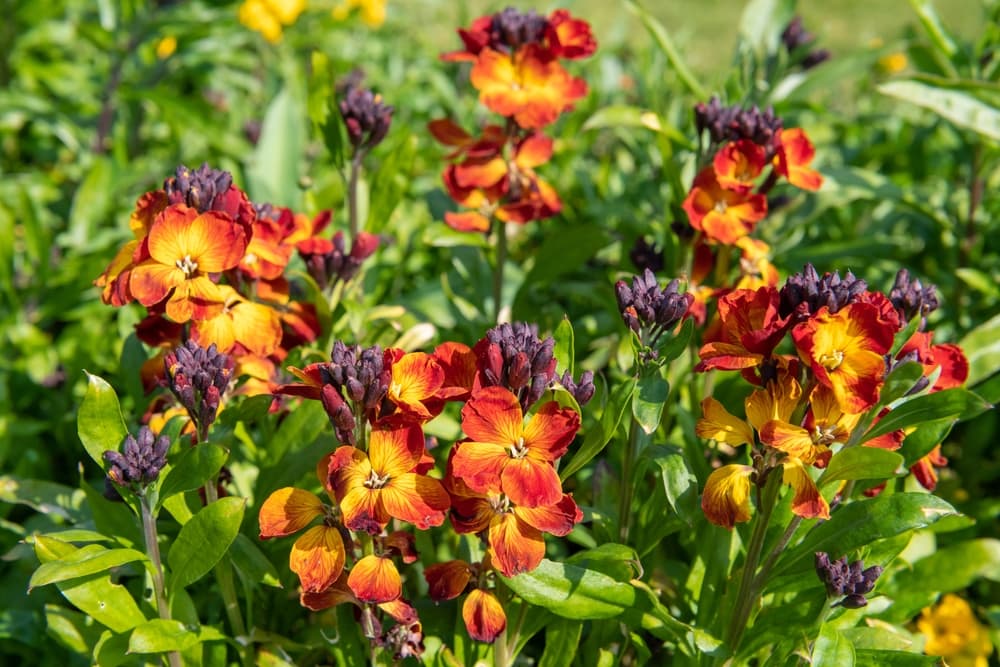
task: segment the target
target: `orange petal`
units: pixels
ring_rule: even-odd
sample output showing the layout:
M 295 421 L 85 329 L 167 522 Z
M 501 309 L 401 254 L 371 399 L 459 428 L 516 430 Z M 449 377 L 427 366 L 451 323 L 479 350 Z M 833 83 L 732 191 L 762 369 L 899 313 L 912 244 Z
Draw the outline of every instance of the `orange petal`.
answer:
M 520 144 L 517 148 L 515 159 L 516 164 L 523 169 L 530 169 L 548 162 L 552 155 L 553 149 L 553 140 L 549 137 L 540 133 L 533 133 Z
M 418 464 L 424 452 L 424 442 L 422 430 L 417 425 L 406 425 L 393 428 L 380 428 L 372 431 L 369 446 L 369 455 L 372 470 L 380 476 L 394 478 L 412 471 Z
M 242 226 L 234 222 L 226 214 L 208 211 L 191 221 L 186 229 L 176 241 L 181 249 L 181 254 L 173 258 L 172 263 L 188 255 L 197 262 L 199 273 L 217 273 L 233 268 L 238 265 L 246 250 L 247 240 Z M 152 254 L 153 233 L 157 230 L 155 225 L 150 234 L 150 250 Z
M 408 473 L 391 479 L 381 491 L 381 501 L 390 516 L 412 523 L 418 528 L 424 530 L 432 526 L 440 526 L 444 520 L 444 515 L 451 503 L 449 496 L 439 481 L 425 476 L 412 473 Z
M 494 443 L 468 442 L 461 442 L 455 446 L 451 462 L 453 475 L 462 480 L 474 491 L 484 493 L 492 488 L 499 489 L 500 485 L 500 474 L 507 462 L 511 460 L 508 451 L 502 445 Z
M 379 604 L 379 608 L 393 618 L 398 624 L 409 625 L 418 622 L 419 618 L 416 609 L 404 599 L 400 598 Z
M 553 466 L 545 461 L 538 461 L 529 455 L 522 458 L 508 459 L 500 475 L 501 489 L 516 505 L 531 508 L 557 503 L 562 497 L 561 481 Z
M 262 505 L 259 512 L 260 534 L 261 539 L 286 536 L 298 531 L 318 516 L 323 516 L 323 502 L 315 495 L 309 492 L 292 487 L 285 487 L 272 493 Z
M 388 393 L 389 399 L 403 410 L 412 412 L 425 419 L 429 419 L 431 415 L 426 407 L 422 402 L 434 396 L 444 383 L 445 377 L 444 370 L 431 355 L 421 352 L 406 353 L 392 365 L 391 373 L 392 377 Z
M 708 521 L 731 530 L 736 523 L 748 521 L 750 517 L 750 476 L 753 472 L 752 466 L 732 464 L 721 467 L 711 473 L 706 483 L 702 499 L 702 508 Z
M 769 445 L 785 453 L 790 457 L 811 463 L 815 456 L 813 452 L 815 446 L 810 434 L 806 429 L 784 422 L 776 420 L 770 420 L 762 429 L 760 433 L 761 442 Z
M 158 263 L 154 259 L 149 259 L 134 267 L 129 274 L 129 291 L 135 299 L 145 306 L 150 307 L 162 301 L 172 289 L 184 281 L 185 277 L 183 272 L 175 266 Z
M 341 446 L 336 449 L 330 458 L 328 473 L 330 485 L 339 502 L 352 488 L 360 487 L 370 476 L 372 467 L 367 456 L 361 450 L 351 446 Z
M 491 643 L 506 629 L 506 616 L 502 606 L 494 595 L 480 589 L 474 589 L 463 603 L 462 614 L 469 636 L 478 641 Z
M 424 570 L 424 576 L 428 584 L 428 595 L 436 602 L 453 599 L 462 594 L 472 577 L 472 570 L 469 564 L 461 560 L 452 560 L 445 562 L 426 566 Z
M 449 212 L 445 212 L 445 221 L 448 226 L 457 231 L 464 232 L 487 232 L 490 228 L 490 222 L 485 216 L 477 212 L 465 212 L 461 213 Z
M 509 512 L 495 516 L 489 526 L 488 537 L 494 566 L 506 577 L 512 577 L 523 572 L 531 571 L 539 565 L 546 552 L 541 532 L 519 519 L 516 514 Z
M 704 416 L 696 423 L 696 433 L 699 437 L 725 443 L 735 447 L 740 445 L 754 442 L 754 436 L 750 425 L 729 413 L 721 403 L 712 397 L 706 397 L 701 404 Z
M 791 509 L 794 514 L 804 518 L 815 518 L 830 519 L 829 505 L 820 492 L 805 466 L 799 460 L 791 459 L 783 462 L 784 469 L 783 478 L 784 483 L 792 486 L 794 492 Z
M 373 555 L 367 555 L 357 562 L 351 570 L 347 581 L 348 585 L 359 601 L 366 603 L 385 603 L 399 598 L 401 594 L 401 578 L 393 562 L 389 559 Z
M 565 453 L 579 429 L 580 417 L 576 411 L 570 408 L 561 408 L 554 400 L 544 404 L 531 418 L 523 431 L 524 442 L 528 447 L 532 457 L 548 461 L 554 461 Z
M 523 413 L 516 397 L 507 389 L 498 386 L 484 388 L 476 392 L 462 410 L 462 429 L 473 441 L 497 443 L 504 447 L 518 443 L 524 432 Z
M 378 534 L 388 523 L 391 518 L 381 501 L 382 490 L 370 489 L 364 486 L 358 485 L 351 488 L 339 501 L 340 508 L 345 526 L 352 530 Z
M 514 513 L 525 522 L 541 531 L 558 536 L 565 536 L 572 530 L 574 526 L 582 520 L 583 515 L 570 494 L 564 494 L 562 498 L 558 503 L 534 508 L 519 506 L 514 508 Z
M 320 592 L 332 585 L 343 571 L 346 556 L 343 541 L 338 529 L 330 526 L 320 525 L 309 529 L 294 544 L 289 557 L 289 568 L 299 576 L 303 590 L 307 592 Z

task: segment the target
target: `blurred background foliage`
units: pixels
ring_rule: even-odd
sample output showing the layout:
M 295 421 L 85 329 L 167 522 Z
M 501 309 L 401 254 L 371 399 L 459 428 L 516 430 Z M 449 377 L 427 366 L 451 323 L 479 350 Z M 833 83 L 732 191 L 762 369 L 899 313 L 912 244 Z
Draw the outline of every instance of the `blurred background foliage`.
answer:
M 324 61 L 337 80 L 358 69 L 396 110 L 388 140 L 374 152 L 366 176 L 368 227 L 388 240 L 364 278 L 351 320 L 356 336 L 389 344 L 416 324 L 428 344 L 446 338 L 474 343 L 488 326 L 489 271 L 474 237 L 455 234 L 440 221 L 449 204 L 439 181 L 445 152 L 426 132 L 427 121 L 448 114 L 467 123 L 485 118 L 459 67 L 437 60 L 440 53 L 460 46 L 453 29 L 506 3 L 390 0 L 381 26 L 368 25 L 357 14 L 335 19 L 333 1 L 314 0 L 274 44 L 238 21 L 239 2 L 145 2 L 138 0 L 3 1 L 0 5 L 0 284 L 0 463 L 5 480 L 44 480 L 76 488 L 81 478 L 97 478 L 76 440 L 75 414 L 85 388 L 84 369 L 107 378 L 121 393 L 125 414 L 136 422 L 146 407 L 135 371 L 145 355 L 131 333 L 142 309 L 104 307 L 92 283 L 129 233 L 127 218 L 139 193 L 158 187 L 179 163 L 228 169 L 254 201 L 286 205 L 310 214 L 332 207 L 337 226 L 345 225 L 342 181 L 308 116 L 310 101 L 328 83 L 315 70 Z M 996 112 L 999 100 L 997 1 L 939 1 L 940 24 L 921 2 L 838 0 L 801 5 L 806 26 L 833 58 L 819 67 L 747 93 L 746 82 L 760 79 L 741 33 L 754 16 L 739 0 L 648 3 L 692 70 L 698 92 L 774 105 L 787 127 L 804 126 L 817 147 L 817 166 L 828 182 L 818 196 L 797 197 L 759 227 L 784 276 L 811 262 L 821 271 L 850 270 L 886 291 L 899 267 L 939 287 L 943 305 L 930 322 L 941 340 L 960 340 L 972 333 L 974 388 L 991 401 L 1000 398 L 1000 315 L 1000 177 Z M 640 236 L 666 249 L 665 278 L 683 266 L 670 223 L 682 217 L 676 183 L 690 183 L 696 164 L 687 155 L 695 136 L 691 108 L 700 98 L 625 3 L 583 0 L 559 3 L 595 25 L 600 51 L 574 72 L 590 82 L 591 95 L 555 127 L 556 156 L 543 170 L 566 205 L 560 217 L 518 229 L 507 288 L 515 319 L 534 321 L 550 332 L 566 313 L 575 325 L 577 358 L 583 367 L 601 371 L 618 351 L 623 337 L 611 285 L 634 270 L 627 254 Z M 943 451 L 952 462 L 940 485 L 942 496 L 986 522 L 966 530 L 986 535 L 1000 510 L 994 487 L 1000 477 L 997 415 L 993 410 L 955 430 Z M 21 600 L 29 570 L 15 558 L 19 542 L 37 518 L 25 505 L 1 503 L 0 548 L 0 596 Z M 885 85 L 900 78 L 958 92 L 994 110 L 983 125 L 944 117 Z M 56 593 L 38 590 L 23 607 L 0 610 L 2 655 L 29 655 L 47 642 L 37 611 Z M 791 19 L 791 2 L 754 0 L 762 15 Z M 383 321 L 364 317 L 375 305 L 398 307 Z M 51 647 L 38 664 L 70 664 Z

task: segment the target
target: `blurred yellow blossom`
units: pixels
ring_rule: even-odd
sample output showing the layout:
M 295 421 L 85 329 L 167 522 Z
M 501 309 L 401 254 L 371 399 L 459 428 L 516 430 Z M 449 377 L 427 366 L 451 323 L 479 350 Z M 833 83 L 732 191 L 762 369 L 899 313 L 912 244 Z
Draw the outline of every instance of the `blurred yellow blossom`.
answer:
M 384 23 L 386 14 L 386 0 L 343 0 L 340 4 L 333 9 L 333 18 L 339 21 L 346 20 L 354 9 L 359 10 L 362 21 L 371 27 L 379 27 Z
M 916 623 L 918 630 L 927 637 L 924 652 L 929 655 L 942 656 L 950 667 L 987 667 L 989 657 L 993 649 L 985 628 L 979 624 L 967 602 L 959 596 L 946 593 L 935 607 L 925 608 Z
M 155 50 L 156 54 L 159 59 L 163 60 L 171 56 L 176 51 L 177 45 L 177 39 L 173 36 L 165 36 L 157 44 Z
M 277 43 L 282 39 L 283 26 L 292 25 L 306 8 L 307 0 L 245 0 L 238 10 L 239 21 L 248 28 L 261 33 L 270 43 Z
M 884 71 L 890 74 L 894 74 L 903 71 L 908 65 L 908 60 L 906 54 L 902 52 L 896 52 L 879 58 L 878 63 L 880 68 Z

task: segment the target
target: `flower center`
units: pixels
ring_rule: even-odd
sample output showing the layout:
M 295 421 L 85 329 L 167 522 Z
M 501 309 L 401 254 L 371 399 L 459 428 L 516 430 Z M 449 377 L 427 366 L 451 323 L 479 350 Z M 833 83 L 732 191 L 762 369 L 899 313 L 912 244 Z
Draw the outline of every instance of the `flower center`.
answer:
M 388 474 L 381 476 L 374 470 L 372 470 L 368 478 L 363 482 L 363 486 L 370 489 L 381 489 L 389 482 L 390 478 Z
M 392 397 L 397 399 L 401 396 L 402 387 L 401 383 L 395 382 L 397 383 L 392 383 L 389 389 L 389 392 Z
M 817 425 L 814 430 L 812 436 L 813 444 L 823 446 L 829 445 L 837 441 L 836 425 L 824 427 Z
M 728 208 L 727 203 L 723 200 L 719 200 L 715 203 L 714 210 L 720 214 L 725 214 Z
M 516 459 L 524 458 L 527 454 L 528 450 L 523 437 L 519 437 L 518 442 L 510 446 L 509 454 L 511 458 Z
M 176 260 L 175 264 L 185 275 L 189 277 L 197 271 L 198 267 L 198 263 L 192 259 L 190 255 L 186 255 L 181 259 Z
M 823 366 L 826 370 L 831 371 L 836 370 L 842 363 L 844 359 L 844 352 L 840 350 L 836 350 L 829 354 L 823 354 L 819 356 L 818 360 L 821 366 Z
M 508 498 L 502 494 L 498 494 L 496 495 L 491 495 L 489 502 L 494 511 L 499 514 L 508 513 L 513 511 Z

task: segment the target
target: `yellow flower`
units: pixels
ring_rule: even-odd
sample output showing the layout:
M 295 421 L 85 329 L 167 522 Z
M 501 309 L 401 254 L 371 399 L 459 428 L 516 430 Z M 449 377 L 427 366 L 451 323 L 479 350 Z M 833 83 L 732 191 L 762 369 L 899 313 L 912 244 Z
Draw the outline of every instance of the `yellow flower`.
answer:
M 177 45 L 177 39 L 173 36 L 166 36 L 157 43 L 155 50 L 157 56 L 160 60 L 164 60 L 170 56 L 176 51 Z
M 906 54 L 902 52 L 896 52 L 879 58 L 878 64 L 881 69 L 887 73 L 893 74 L 903 71 L 908 65 L 908 60 Z
M 380 26 L 384 23 L 386 15 L 386 0 L 344 0 L 332 10 L 333 19 L 340 21 L 346 20 L 354 9 L 359 10 L 362 21 L 369 26 L 375 28 Z
M 249 29 L 259 32 L 271 43 L 276 43 L 281 40 L 283 27 L 293 24 L 306 7 L 306 0 L 246 0 L 238 9 L 238 17 L 240 22 Z
M 986 631 L 977 621 L 968 603 L 962 598 L 952 594 L 945 594 L 934 608 L 925 608 L 916 623 L 918 630 L 927 637 L 924 649 L 925 654 L 945 657 L 949 667 L 987 667 L 989 657 L 993 648 Z

